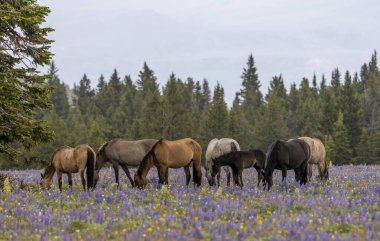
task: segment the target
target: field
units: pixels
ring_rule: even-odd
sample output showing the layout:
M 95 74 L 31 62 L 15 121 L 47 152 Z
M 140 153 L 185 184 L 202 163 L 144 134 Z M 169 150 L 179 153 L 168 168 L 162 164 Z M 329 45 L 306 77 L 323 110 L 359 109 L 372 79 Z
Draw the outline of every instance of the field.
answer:
M 330 168 L 330 180 L 322 184 L 314 178 L 308 185 L 300 187 L 294 181 L 294 172 L 288 171 L 289 192 L 285 193 L 280 185 L 280 172 L 275 170 L 274 187 L 268 192 L 257 189 L 257 175 L 254 169 L 245 170 L 243 174 L 245 188 L 225 187 L 225 178 L 221 188 L 209 187 L 204 177 L 202 188 L 184 187 L 184 173 L 182 169 L 170 170 L 169 179 L 170 185 L 158 189 L 156 170 L 152 169 L 148 176 L 150 184 L 146 190 L 132 189 L 124 173 L 121 177 L 121 186 L 118 190 L 114 182 L 113 172 L 108 168 L 102 168 L 100 184 L 94 192 L 83 192 L 78 175 L 74 175 L 74 188 L 69 191 L 65 175 L 63 193 L 58 192 L 56 177 L 53 181 L 53 187 L 49 192 L 38 189 L 41 170 L 4 171 L 0 173 L 10 174 L 23 180 L 27 185 L 26 189 L 0 192 L 0 240 L 379 240 L 380 207 L 380 166 L 342 166 Z

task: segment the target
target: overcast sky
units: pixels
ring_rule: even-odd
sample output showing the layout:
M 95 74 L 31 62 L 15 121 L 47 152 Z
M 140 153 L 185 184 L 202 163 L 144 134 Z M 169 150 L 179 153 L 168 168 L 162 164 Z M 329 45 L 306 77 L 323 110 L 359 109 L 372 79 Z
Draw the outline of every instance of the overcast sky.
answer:
M 254 55 L 263 93 L 267 91 L 272 76 L 283 74 L 287 89 L 292 82 L 299 83 L 303 76 L 310 78 L 315 72 L 319 81 L 323 72 L 330 81 L 331 70 L 337 66 L 341 70 L 359 71 L 361 64 L 368 61 L 374 50 L 380 50 L 380 0 L 286 0 L 267 1 L 245 0 L 193 0 L 189 1 L 173 0 L 130 1 L 122 0 L 75 0 L 56 1 L 38 0 L 40 4 L 50 7 L 52 12 L 48 17 L 46 25 L 56 29 L 49 37 L 55 41 L 52 49 L 61 80 L 72 86 L 86 73 L 95 87 L 101 73 L 108 79 L 115 67 L 122 76 L 129 74 L 136 80 L 145 60 L 154 71 L 162 88 L 172 71 L 180 78 L 185 79 L 190 76 L 197 80 L 208 79 L 213 89 L 218 80 L 225 89 L 227 102 L 231 103 L 235 94 L 241 87 L 241 74 L 250 53 Z

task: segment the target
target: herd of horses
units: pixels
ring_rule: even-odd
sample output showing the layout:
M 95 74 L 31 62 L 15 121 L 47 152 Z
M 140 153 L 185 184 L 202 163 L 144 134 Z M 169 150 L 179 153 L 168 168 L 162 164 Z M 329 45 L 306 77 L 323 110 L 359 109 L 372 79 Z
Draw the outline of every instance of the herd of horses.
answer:
M 184 168 L 186 179 L 186 185 L 189 185 L 191 177 L 190 166 L 192 165 L 193 178 L 194 186 L 200 186 L 202 181 L 202 148 L 200 144 L 191 138 L 179 139 L 181 140 L 151 139 L 146 139 L 134 141 L 129 141 L 121 139 L 114 139 L 103 144 L 96 153 L 89 145 L 80 145 L 74 148 L 63 146 L 54 151 L 50 159 L 50 164 L 41 175 L 40 186 L 49 190 L 54 173 L 57 172 L 59 188 L 62 192 L 62 174 L 67 174 L 69 186 L 72 187 L 72 173 L 79 172 L 84 190 L 86 190 L 86 181 L 84 175 L 85 169 L 87 178 L 87 189 L 95 188 L 99 179 L 99 172 L 105 163 L 110 163 L 114 169 L 116 182 L 119 186 L 119 165 L 123 169 L 133 187 L 145 188 L 148 183 L 147 175 L 153 166 L 157 168 L 159 180 L 159 184 L 168 184 L 169 168 Z M 234 184 L 243 188 L 243 180 L 242 173 L 244 169 L 254 167 L 258 175 L 258 187 L 262 181 L 265 189 L 269 190 L 273 184 L 273 173 L 275 169 L 282 171 L 282 182 L 286 189 L 288 188 L 286 178 L 288 170 L 294 170 L 295 178 L 301 185 L 307 183 L 312 177 L 312 165 L 318 165 L 319 179 L 327 180 L 329 175 L 325 148 L 322 142 L 318 138 L 302 137 L 286 141 L 276 140 L 269 146 L 266 153 L 259 149 L 241 151 L 237 141 L 230 138 L 214 139 L 210 141 L 206 150 L 204 167 L 209 186 L 215 185 L 215 176 L 220 187 L 220 177 L 222 166 L 227 176 L 227 185 L 230 185 L 231 171 Z M 129 170 L 130 167 L 138 167 L 133 179 Z

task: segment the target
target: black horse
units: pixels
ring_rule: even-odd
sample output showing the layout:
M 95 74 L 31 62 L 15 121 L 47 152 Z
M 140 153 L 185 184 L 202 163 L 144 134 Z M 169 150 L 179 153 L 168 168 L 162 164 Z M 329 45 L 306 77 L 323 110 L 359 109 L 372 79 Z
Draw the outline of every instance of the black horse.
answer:
M 282 172 L 282 182 L 285 182 L 285 187 L 287 191 L 287 184 L 286 180 L 287 170 L 294 169 L 297 179 L 299 179 L 301 185 L 306 184 L 308 180 L 307 175 L 307 169 L 308 161 L 310 157 L 310 149 L 308 145 L 305 141 L 298 139 L 294 139 L 286 142 L 284 141 L 278 140 L 274 142 L 269 146 L 267 154 L 267 158 L 265 163 L 265 167 L 263 171 L 264 181 L 264 190 L 267 185 L 268 191 L 273 184 L 273 173 L 274 169 L 281 170 Z
M 259 148 L 254 150 L 244 151 L 233 151 L 229 153 L 223 155 L 213 160 L 212 172 L 211 173 L 212 179 L 210 185 L 215 185 L 215 177 L 220 171 L 221 166 L 228 166 L 232 168 L 233 174 L 234 183 L 242 188 L 243 184 L 242 175 L 243 169 L 249 168 L 253 166 L 258 173 L 258 186 L 262 178 L 261 172 L 264 167 L 265 161 L 265 155 Z

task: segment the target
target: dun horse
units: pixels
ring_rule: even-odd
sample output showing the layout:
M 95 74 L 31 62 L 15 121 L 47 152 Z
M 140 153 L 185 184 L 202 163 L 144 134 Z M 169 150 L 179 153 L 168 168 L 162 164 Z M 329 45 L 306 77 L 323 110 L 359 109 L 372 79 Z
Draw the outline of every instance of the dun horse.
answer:
M 200 186 L 202 177 L 201 168 L 201 156 L 202 150 L 200 144 L 189 138 L 172 141 L 163 139 L 160 139 L 145 156 L 141 162 L 137 172 L 134 177 L 135 185 L 140 188 L 144 188 L 147 184 L 147 179 L 146 177 L 149 171 L 153 166 L 157 167 L 160 184 L 168 184 L 168 168 L 179 168 L 184 167 L 186 175 L 186 184 L 189 184 L 191 175 L 189 167 L 192 162 L 193 164 L 193 177 L 194 185 Z
M 281 170 L 282 172 L 282 182 L 285 182 L 285 187 L 287 191 L 287 181 L 286 183 L 287 170 L 294 169 L 296 175 L 300 180 L 300 184 L 306 184 L 308 180 L 307 177 L 307 162 L 310 157 L 310 149 L 306 142 L 302 140 L 298 139 L 294 139 L 286 142 L 284 141 L 278 140 L 274 142 L 269 146 L 268 151 L 266 156 L 266 160 L 265 167 L 263 172 L 264 178 L 264 186 L 268 186 L 268 191 L 273 184 L 273 173 L 274 169 Z
M 262 177 L 262 172 L 261 172 L 264 167 L 266 157 L 264 153 L 258 149 L 247 151 L 233 151 L 229 153 L 223 155 L 213 160 L 212 173 L 211 171 L 212 181 L 214 181 L 215 175 L 220 172 L 221 166 L 228 166 L 232 168 L 233 174 L 234 183 L 242 188 L 243 186 L 243 182 L 242 175 L 243 169 L 248 169 L 246 168 L 254 167 L 258 173 L 258 186 L 261 181 Z M 214 185 L 213 182 L 209 185 Z
M 213 159 L 215 159 L 219 157 L 224 154 L 228 153 L 232 151 L 240 151 L 240 147 L 237 141 L 233 139 L 229 138 L 223 138 L 219 139 L 215 138 L 210 141 L 207 148 L 205 156 L 206 160 L 205 167 L 206 172 L 206 176 L 210 185 L 213 185 L 210 183 L 214 183 L 214 178 L 211 177 L 211 171 L 213 163 Z M 230 178 L 231 176 L 230 171 L 228 167 L 224 167 L 224 170 L 226 174 L 227 178 L 227 184 L 229 187 L 230 183 Z M 220 170 L 217 174 L 218 186 L 220 186 Z
M 112 164 L 115 174 L 116 183 L 119 185 L 119 165 L 121 166 L 130 181 L 132 186 L 134 186 L 134 182 L 130 174 L 128 167 L 135 167 L 139 166 L 140 162 L 153 146 L 158 141 L 154 139 L 146 139 L 134 141 L 128 141 L 121 139 L 114 139 L 101 146 L 97 154 L 97 159 L 95 171 L 95 187 L 97 183 L 99 178 L 99 172 L 106 162 L 108 162 Z
M 316 138 L 304 137 L 300 137 L 297 139 L 300 139 L 304 141 L 309 145 L 311 153 L 310 158 L 308 161 L 308 178 L 310 181 L 312 174 L 312 166 L 313 164 L 318 166 L 319 178 L 322 180 L 326 180 L 329 178 L 328 167 L 326 159 L 326 153 L 324 145 L 320 140 Z
M 74 148 L 66 146 L 61 147 L 55 151 L 52 155 L 50 160 L 50 164 L 45 170 L 44 174 L 41 174 L 41 178 L 40 183 L 41 187 L 45 188 L 50 189 L 51 181 L 55 172 L 57 172 L 58 182 L 59 188 L 62 192 L 62 174 L 65 173 L 68 175 L 68 182 L 70 187 L 72 187 L 72 173 L 76 173 L 79 172 L 84 190 L 86 190 L 86 181 L 84 177 L 84 171 L 86 168 L 87 180 L 87 188 L 89 189 L 94 187 L 93 183 L 94 179 L 94 171 L 96 159 L 95 152 L 90 146 L 86 145 L 80 145 Z

